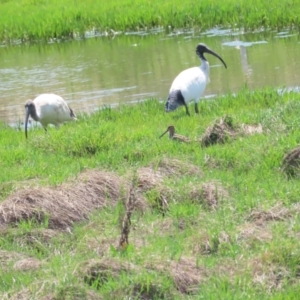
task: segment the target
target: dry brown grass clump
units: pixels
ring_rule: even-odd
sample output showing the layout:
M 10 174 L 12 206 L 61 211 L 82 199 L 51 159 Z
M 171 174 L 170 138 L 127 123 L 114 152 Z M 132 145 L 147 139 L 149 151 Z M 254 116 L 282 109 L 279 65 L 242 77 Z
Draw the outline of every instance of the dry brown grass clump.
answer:
M 29 245 L 36 246 L 38 249 L 41 245 L 41 247 L 45 247 L 42 245 L 46 245 L 50 243 L 53 237 L 55 237 L 59 236 L 60 232 L 55 230 L 43 228 L 38 228 L 34 229 L 30 230 L 32 231 L 21 232 L 17 229 L 10 229 L 4 230 L 1 232 L 2 236 L 7 236 L 8 238 L 12 238 L 14 242 L 18 244 L 22 247 L 23 246 Z
M 128 263 L 126 264 L 116 260 L 106 258 L 101 260 L 91 260 L 87 262 L 79 271 L 81 276 L 83 276 L 84 280 L 87 284 L 95 286 L 99 288 L 109 280 L 110 278 L 115 279 L 123 273 L 130 275 L 136 275 L 140 273 L 141 269 L 133 264 Z M 130 287 L 123 288 L 121 289 L 119 288 L 111 292 L 111 298 L 122 299 L 128 298 L 148 300 L 155 299 L 165 299 L 165 295 L 167 292 L 162 289 L 159 283 L 151 282 L 145 282 L 141 276 L 140 281 L 138 275 L 133 281 Z M 168 299 L 172 299 L 170 296 Z
M 164 176 L 172 174 L 190 174 L 200 176 L 202 173 L 198 167 L 181 162 L 177 160 L 162 160 L 158 170 L 154 172 L 153 168 L 141 168 L 137 170 L 135 179 L 124 179 L 111 172 L 104 172 L 93 170 L 87 171 L 83 173 L 72 183 L 66 183 L 56 187 L 36 187 L 32 186 L 18 191 L 11 195 L 4 201 L 0 205 L 0 228 L 4 228 L 8 225 L 15 225 L 23 220 L 34 220 L 39 223 L 47 223 L 48 229 L 67 230 L 75 222 L 79 222 L 87 219 L 93 210 L 115 205 L 118 201 L 127 197 L 130 183 L 134 180 L 134 190 L 135 198 L 134 208 L 144 211 L 149 207 L 160 210 L 164 213 L 168 208 L 168 200 L 174 196 L 174 191 L 164 186 Z
M 274 290 L 280 290 L 283 283 L 291 277 L 290 271 L 286 268 L 282 266 L 278 266 L 277 264 L 266 263 L 261 257 L 252 259 L 248 262 L 248 266 L 252 271 L 252 280 L 253 284 L 257 285 L 262 286 L 267 289 L 268 292 L 272 292 Z
M 256 125 L 242 124 L 241 126 L 237 125 L 233 125 L 233 121 L 231 117 L 225 116 L 215 122 L 214 125 L 207 127 L 205 134 L 201 137 L 200 141 L 202 146 L 207 147 L 211 145 L 219 143 L 220 144 L 224 144 L 228 139 L 237 137 L 239 135 L 248 135 L 259 134 L 263 133 L 263 129 L 261 124 Z
M 198 166 L 185 162 L 175 159 L 164 158 L 158 162 L 157 171 L 167 177 L 173 176 L 188 175 L 200 177 L 204 176 L 202 171 Z
M 85 299 L 90 300 L 101 300 L 104 298 L 103 297 L 97 294 L 94 291 L 88 290 L 83 286 L 76 286 L 72 285 L 70 286 L 64 286 L 60 288 L 59 289 L 52 298 L 49 298 L 49 300 L 77 300 L 81 300 Z
M 163 176 L 160 172 L 156 171 L 149 167 L 144 167 L 146 168 L 141 168 L 137 170 L 137 188 L 139 192 L 144 192 L 162 185 L 164 180 Z
M 207 147 L 211 145 L 219 143 L 219 144 L 223 144 L 224 143 L 230 138 L 235 138 L 239 132 L 239 130 L 235 129 L 233 125 L 233 121 L 231 117 L 227 116 L 225 116 L 215 122 L 214 125 L 210 126 L 206 129 L 205 134 L 202 136 L 200 141 L 202 146 Z
M 45 280 L 43 281 L 36 281 L 29 286 L 31 287 L 26 287 L 15 293 L 15 294 L 11 295 L 11 293 L 3 294 L 1 299 L 10 300 L 26 300 L 30 299 L 49 300 L 56 300 L 56 299 L 53 294 L 48 293 L 47 290 L 49 287 L 57 284 L 57 280 Z
M 2 202 L 0 206 L 0 226 L 4 227 L 9 224 L 13 225 L 23 220 L 33 219 L 42 223 L 48 220 L 50 229 L 66 229 L 74 223 L 87 219 L 89 214 L 95 209 L 101 208 L 108 206 L 115 205 L 122 196 L 122 192 L 123 184 L 121 179 L 113 173 L 105 172 L 89 171 L 81 174 L 76 182 L 72 184 L 64 184 L 56 188 L 44 187 L 20 190 L 15 193 Z
M 289 217 L 291 217 L 291 213 L 289 209 L 283 206 L 282 202 L 278 203 L 268 210 L 256 209 L 251 212 L 248 218 L 249 220 L 253 221 L 257 224 L 263 224 L 268 221 L 282 221 Z
M 242 124 L 241 127 L 242 133 L 247 134 L 245 135 L 261 134 L 263 133 L 263 129 L 261 124 L 256 125 Z
M 203 267 L 197 266 L 196 259 L 187 257 L 183 257 L 178 261 L 167 261 L 163 260 L 159 261 L 151 261 L 151 265 L 145 266 L 147 270 L 158 271 L 172 277 L 176 288 L 181 294 L 194 294 L 198 292 L 201 284 L 207 280 L 209 276 L 209 272 Z M 95 286 L 95 281 L 99 289 L 109 278 L 117 278 L 123 272 L 134 274 L 138 274 L 141 270 L 136 266 L 129 263 L 127 264 L 111 259 L 106 258 L 101 260 L 91 260 L 85 263 L 85 265 L 80 269 L 79 273 L 87 284 Z M 153 295 L 160 295 L 164 298 L 163 294 L 158 283 L 150 282 L 147 283 L 147 290 L 144 282 L 140 281 L 133 284 L 131 291 L 123 291 L 123 296 L 127 294 L 131 294 L 131 296 L 138 296 L 138 299 L 153 299 Z
M 194 294 L 198 292 L 201 284 L 205 282 L 209 275 L 208 271 L 203 267 L 198 266 L 195 258 L 186 257 L 182 257 L 177 261 L 158 261 L 152 262 L 150 268 L 170 275 L 173 279 L 176 287 L 179 292 L 183 294 Z
M 22 271 L 35 270 L 40 268 L 42 264 L 38 259 L 34 258 L 30 257 L 32 258 L 26 258 L 18 261 L 14 263 L 14 267 L 13 265 L 14 270 Z
M 257 224 L 252 222 L 248 222 L 239 227 L 239 233 L 237 239 L 238 241 L 242 241 L 244 242 L 250 247 L 256 243 L 257 242 L 266 242 L 272 240 L 272 233 L 266 226 L 262 226 L 262 224 Z
M 277 264 L 268 262 L 262 257 L 247 258 L 247 257 L 240 256 L 234 259 L 226 259 L 221 263 L 218 264 L 210 270 L 211 276 L 215 276 L 223 278 L 228 278 L 232 283 L 236 283 L 237 278 L 239 278 L 244 275 L 249 275 L 250 280 L 253 285 L 266 290 L 271 293 L 275 290 L 280 290 L 283 284 L 285 284 L 290 280 L 291 276 L 290 271 L 286 268 Z M 289 282 L 292 284 L 292 281 Z
M 289 176 L 299 176 L 300 174 L 300 147 L 296 147 L 288 152 L 284 157 L 282 163 L 281 169 Z
M 81 277 L 82 276 L 85 282 L 90 285 L 94 285 L 96 281 L 98 287 L 104 284 L 110 278 L 115 278 L 119 276 L 122 272 L 126 272 L 135 271 L 135 266 L 129 263 L 126 265 L 116 260 L 107 258 L 104 258 L 100 260 L 90 260 L 85 263 L 81 268 L 79 272 Z
M 47 280 L 42 281 L 41 279 L 37 281 L 33 282 L 31 286 L 27 287 L 16 293 L 12 295 L 5 295 L 0 299 L 19 300 L 37 299 L 42 300 L 60 300 L 64 299 L 67 300 L 81 300 L 85 299 L 92 300 L 102 300 L 103 298 L 95 292 L 86 288 L 86 286 L 80 285 L 75 286 L 73 285 L 66 285 L 62 286 L 55 280 L 51 281 Z M 55 291 L 52 290 L 55 288 Z
M 218 253 L 218 252 L 220 248 L 225 249 L 231 244 L 232 244 L 232 240 L 228 233 L 224 231 L 222 231 L 217 235 L 216 233 L 215 235 L 211 234 L 206 231 L 204 231 L 195 236 L 192 237 L 193 251 L 193 252 L 196 256 L 200 254 L 203 255 L 209 255 L 213 254 Z
M 167 210 L 169 205 L 168 203 L 168 199 L 171 198 L 172 192 L 169 188 L 164 185 L 164 177 L 159 171 L 155 171 L 151 168 L 140 168 L 137 172 L 137 181 L 136 194 L 135 192 L 136 198 L 136 206 L 140 206 L 146 208 L 150 206 L 151 208 L 159 210 L 163 213 Z
M 204 267 L 196 266 L 196 261 L 192 258 L 182 258 L 177 262 L 172 261 L 170 267 L 170 274 L 173 278 L 176 286 L 179 291 L 184 294 L 194 294 L 198 292 L 200 288 L 200 284 L 204 282 L 208 275 Z
M 193 187 L 190 193 L 190 198 L 192 201 L 197 202 L 201 204 L 207 209 L 211 209 L 215 210 L 218 206 L 220 201 L 229 197 L 229 194 L 227 190 L 223 187 L 221 183 L 214 181 L 209 182 L 203 183 L 198 186 L 193 186 Z
M 41 266 L 42 262 L 37 259 L 32 257 L 28 257 L 28 256 L 18 252 L 10 251 L 0 250 L 0 261 L 1 269 L 4 271 L 10 269 L 11 266 L 13 266 L 13 269 L 21 271 L 33 270 L 37 269 Z

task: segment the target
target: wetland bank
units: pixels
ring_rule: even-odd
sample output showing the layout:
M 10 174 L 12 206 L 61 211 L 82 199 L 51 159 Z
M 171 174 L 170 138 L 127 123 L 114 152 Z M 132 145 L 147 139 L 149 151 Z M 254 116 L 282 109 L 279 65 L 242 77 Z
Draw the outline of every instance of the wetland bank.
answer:
M 211 81 L 206 96 L 215 95 L 199 103 L 199 115 L 192 113 L 189 119 L 183 109 L 165 115 L 163 93 L 139 98 L 129 105 L 125 101 L 114 108 L 101 104 L 101 110 L 82 112 L 78 114 L 80 105 L 70 97 L 77 108 L 78 122 L 62 126 L 59 131 L 50 127 L 48 135 L 40 128 L 33 128 L 29 139 L 25 142 L 24 132 L 1 123 L 0 132 L 0 185 L 1 193 L 0 218 L 0 250 L 1 272 L 0 293 L 2 299 L 219 299 L 297 299 L 299 292 L 299 171 L 297 146 L 299 142 L 299 96 L 295 69 L 298 65 L 297 50 L 297 31 L 276 31 L 271 34 L 262 32 L 256 40 L 268 42 L 248 45 L 244 34 L 236 37 L 232 28 L 226 38 L 216 37 L 211 47 L 222 56 L 230 68 L 220 74 L 218 66 L 211 68 Z M 34 76 L 42 81 L 34 87 L 26 70 L 26 58 L 35 56 L 37 63 L 52 52 L 45 49 L 45 55 L 38 56 L 41 46 L 22 46 L 7 47 L 6 65 L 15 57 L 23 68 L 5 67 L 5 71 L 17 69 L 22 79 L 19 83 L 30 95 L 30 85 L 34 93 L 43 83 L 43 74 Z M 289 1 L 277 3 L 270 15 L 271 5 L 255 14 L 259 18 L 279 19 L 283 26 L 297 26 L 296 21 L 290 22 L 298 6 Z M 167 90 L 178 70 L 197 65 L 197 59 L 190 51 L 182 52 L 185 47 L 180 47 L 167 62 L 184 61 L 177 69 L 168 69 L 165 85 L 158 89 Z M 166 138 L 158 138 L 170 124 L 175 125 L 177 132 L 194 140 L 208 141 L 208 136 L 219 137 L 215 142 L 181 144 Z M 237 60 L 232 43 L 242 43 L 250 53 L 248 65 L 252 71 L 250 81 L 243 69 L 242 60 Z M 20 78 L 17 73 L 0 87 L 7 99 L 20 98 L 22 88 L 16 89 L 12 83 Z M 42 46 L 66 54 L 61 61 L 74 52 L 93 43 L 93 39 L 86 43 L 76 40 L 77 47 L 48 45 Z M 233 2 L 227 1 L 222 6 L 203 4 L 213 9 L 207 11 L 230 22 L 228 9 Z M 157 70 L 158 64 L 150 64 L 159 46 L 151 46 L 150 37 L 143 47 L 150 49 L 148 66 L 153 72 L 153 78 L 165 69 L 166 64 Z M 55 71 L 51 80 L 62 93 L 72 95 L 75 88 L 70 79 L 60 84 Z M 18 11 L 26 11 L 26 3 L 41 13 L 46 12 L 47 5 L 61 5 L 55 2 L 25 1 Z M 252 21 L 255 28 L 262 26 L 251 19 L 251 7 L 245 2 L 234 2 L 242 8 L 248 7 L 248 14 L 240 14 L 239 21 L 246 27 Z M 140 15 L 143 11 L 128 13 L 127 23 L 137 17 L 141 24 L 146 23 L 149 3 L 136 1 L 133 6 L 144 4 L 144 19 Z M 187 45 L 193 51 L 198 37 L 186 39 L 186 35 L 177 35 L 176 42 Z M 85 2 L 85 11 L 79 2 L 77 6 L 82 13 L 76 22 L 84 19 L 82 15 L 95 8 L 94 3 Z M 155 2 L 153 6 L 165 11 L 177 4 L 173 2 Z M 274 57 L 267 64 L 272 48 L 284 63 L 276 66 Z M 105 20 L 121 22 L 117 7 Z M 259 73 L 257 67 L 263 61 L 266 70 L 271 63 L 270 73 Z M 2 2 L 0 7 L 15 8 L 16 1 Z M 204 25 L 210 28 L 222 23 L 213 18 Z M 119 45 L 137 43 L 135 39 L 118 40 Z M 16 27 L 21 19 L 15 20 L 10 35 L 17 33 Z M 46 23 L 51 36 L 55 30 L 50 22 Z M 39 36 L 31 32 L 33 39 L 50 38 L 46 35 Z M 113 40 L 98 37 L 102 43 L 112 43 L 117 37 Z M 76 10 L 66 4 L 65 15 Z M 188 3 L 180 8 L 194 13 Z M 242 77 L 240 85 L 234 86 L 237 77 Z M 37 16 L 35 28 L 42 31 Z M 269 44 L 268 52 L 257 51 Z M 108 11 L 109 4 L 104 3 L 102 12 Z M 106 25 L 117 31 L 124 27 Z M 138 81 L 139 74 L 136 79 L 142 87 L 148 80 Z M 232 77 L 237 65 L 241 72 Z M 33 47 L 32 54 L 21 49 Z M 50 54 L 49 67 L 55 63 Z M 278 75 L 268 80 L 272 71 Z M 287 13 L 277 15 L 279 8 Z M 208 57 L 212 67 L 216 62 Z M 62 74 L 68 74 L 64 65 Z M 84 76 L 89 80 L 88 69 Z M 87 84 L 84 93 L 92 86 Z M 267 5 L 259 2 L 256 7 Z M 155 15 L 149 8 L 149 16 Z M 12 39 L 23 37 L 17 34 Z M 140 65 L 146 62 L 139 58 Z M 176 44 L 172 40 L 170 49 Z M 225 90 L 218 90 L 224 84 Z

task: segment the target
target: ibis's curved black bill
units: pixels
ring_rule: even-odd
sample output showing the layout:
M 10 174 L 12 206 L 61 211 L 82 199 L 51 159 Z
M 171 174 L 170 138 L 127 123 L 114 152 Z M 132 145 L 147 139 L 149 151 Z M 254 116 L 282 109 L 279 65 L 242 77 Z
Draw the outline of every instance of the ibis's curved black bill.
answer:
M 202 59 L 206 60 L 205 56 L 204 58 L 204 53 L 208 53 L 216 57 L 224 64 L 225 68 L 227 68 L 227 66 L 223 59 L 216 53 L 204 44 L 203 43 L 199 43 L 196 48 L 196 54 Z

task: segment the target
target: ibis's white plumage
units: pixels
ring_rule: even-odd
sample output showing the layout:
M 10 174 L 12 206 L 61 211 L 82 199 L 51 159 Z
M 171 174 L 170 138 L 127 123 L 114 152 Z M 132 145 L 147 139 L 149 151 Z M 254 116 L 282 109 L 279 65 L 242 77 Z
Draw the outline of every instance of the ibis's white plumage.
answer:
M 175 110 L 178 106 L 184 105 L 186 108 L 186 113 L 189 115 L 188 107 L 187 106 L 190 101 L 195 100 L 195 110 L 198 114 L 198 103 L 201 97 L 205 90 L 206 86 L 210 81 L 209 76 L 209 72 L 210 70 L 208 61 L 205 58 L 203 54 L 206 52 L 211 54 L 217 57 L 221 60 L 226 68 L 226 65 L 222 58 L 203 44 L 199 44 L 196 49 L 196 52 L 199 57 L 201 61 L 201 65 L 197 67 L 190 68 L 183 71 L 175 78 L 172 84 L 170 89 L 168 98 L 165 109 L 167 112 Z
M 54 94 L 41 94 L 33 100 L 27 100 L 25 104 L 26 113 L 25 122 L 25 134 L 27 138 L 27 126 L 29 115 L 36 121 L 41 123 L 45 130 L 46 130 L 48 124 L 54 124 L 57 128 L 61 124 L 68 121 L 75 120 L 77 119 L 73 111 L 67 104 L 61 96 Z
M 171 86 L 170 91 L 171 92 L 175 90 L 180 90 L 184 99 L 186 104 L 193 100 L 199 103 L 200 98 L 209 82 L 209 65 L 207 61 L 199 67 L 194 67 L 183 71 L 176 77 Z

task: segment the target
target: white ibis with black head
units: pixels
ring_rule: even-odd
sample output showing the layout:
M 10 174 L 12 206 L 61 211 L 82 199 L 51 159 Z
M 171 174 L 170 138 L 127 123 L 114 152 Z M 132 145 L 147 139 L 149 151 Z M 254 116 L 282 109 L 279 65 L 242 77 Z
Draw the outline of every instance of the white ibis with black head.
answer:
M 27 127 L 29 115 L 36 121 L 41 123 L 41 124 L 47 132 L 47 125 L 52 124 L 58 127 L 62 123 L 73 120 L 76 120 L 76 116 L 71 108 L 67 104 L 61 96 L 54 94 L 41 94 L 33 100 L 27 100 L 25 104 L 26 115 L 25 120 L 25 135 L 27 139 Z
M 193 100 L 195 101 L 195 112 L 199 113 L 198 107 L 198 103 L 202 95 L 205 90 L 206 86 L 209 82 L 209 64 L 205 57 L 204 58 L 204 53 L 208 53 L 213 55 L 219 59 L 224 65 L 226 69 L 227 68 L 226 64 L 220 56 L 210 49 L 203 43 L 199 43 L 196 48 L 196 53 L 199 57 L 201 61 L 201 65 L 197 67 L 190 68 L 183 71 L 175 78 L 171 86 L 168 98 L 165 107 L 165 111 L 168 112 L 172 111 L 176 109 L 180 106 L 184 105 L 186 109 L 186 114 L 190 115 L 188 108 L 188 103 Z

